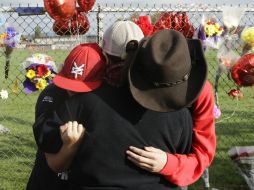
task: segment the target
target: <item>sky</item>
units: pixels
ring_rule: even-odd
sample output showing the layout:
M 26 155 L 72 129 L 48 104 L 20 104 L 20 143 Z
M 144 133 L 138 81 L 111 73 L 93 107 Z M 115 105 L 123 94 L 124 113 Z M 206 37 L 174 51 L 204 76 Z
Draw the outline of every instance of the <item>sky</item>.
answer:
M 172 3 L 170 4 L 184 3 L 188 4 L 190 3 L 194 3 L 201 4 L 199 3 L 208 4 L 249 4 L 253 3 L 253 0 L 204 0 L 206 1 L 202 0 L 133 0 L 129 1 L 123 0 L 117 0 L 117 2 L 131 4 L 129 3 L 137 4 L 135 3 L 144 4 L 155 4 L 153 3 L 160 4 L 165 4 Z M 24 6 L 28 4 L 32 5 L 36 5 L 43 6 L 43 0 L 16 0 L 12 2 L 13 7 L 14 6 L 21 4 L 20 5 Z M 96 3 L 98 3 L 102 4 L 106 3 L 110 4 L 116 2 L 116 0 L 97 0 Z M 10 4 L 10 0 L 0 0 L 0 4 L 4 6 L 9 6 Z

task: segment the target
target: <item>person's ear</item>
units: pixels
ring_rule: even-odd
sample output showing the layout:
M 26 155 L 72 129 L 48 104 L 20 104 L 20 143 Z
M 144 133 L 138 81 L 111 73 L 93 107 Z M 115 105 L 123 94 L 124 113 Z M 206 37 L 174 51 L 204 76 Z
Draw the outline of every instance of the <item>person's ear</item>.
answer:
M 132 52 L 137 50 L 139 42 L 137 40 L 133 40 L 129 42 L 128 42 L 126 46 L 126 53 Z

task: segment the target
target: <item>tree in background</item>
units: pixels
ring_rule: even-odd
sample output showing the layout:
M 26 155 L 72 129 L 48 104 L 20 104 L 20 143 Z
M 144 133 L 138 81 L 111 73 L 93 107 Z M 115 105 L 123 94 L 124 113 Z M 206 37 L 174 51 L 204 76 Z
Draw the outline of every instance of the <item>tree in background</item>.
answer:
M 40 26 L 36 25 L 38 26 L 35 27 L 34 38 L 40 38 L 42 34 L 42 30 Z

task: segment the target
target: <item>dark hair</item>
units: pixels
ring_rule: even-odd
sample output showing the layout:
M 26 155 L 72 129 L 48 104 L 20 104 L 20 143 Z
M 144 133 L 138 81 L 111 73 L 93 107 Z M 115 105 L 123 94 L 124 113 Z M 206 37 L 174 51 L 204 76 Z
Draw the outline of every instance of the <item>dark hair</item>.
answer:
M 127 84 L 128 78 L 128 70 L 132 61 L 133 58 L 138 48 L 139 42 L 137 40 L 133 40 L 129 42 L 128 42 L 126 46 L 126 59 L 124 61 L 124 66 L 122 74 L 122 78 L 123 84 Z

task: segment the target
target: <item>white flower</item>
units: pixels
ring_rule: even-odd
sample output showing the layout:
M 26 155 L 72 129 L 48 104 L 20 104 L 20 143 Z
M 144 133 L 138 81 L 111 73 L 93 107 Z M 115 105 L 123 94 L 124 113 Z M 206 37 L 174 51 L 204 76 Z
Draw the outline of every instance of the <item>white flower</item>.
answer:
M 0 92 L 0 95 L 1 99 L 8 99 L 8 91 L 7 90 L 3 90 L 3 88 Z

